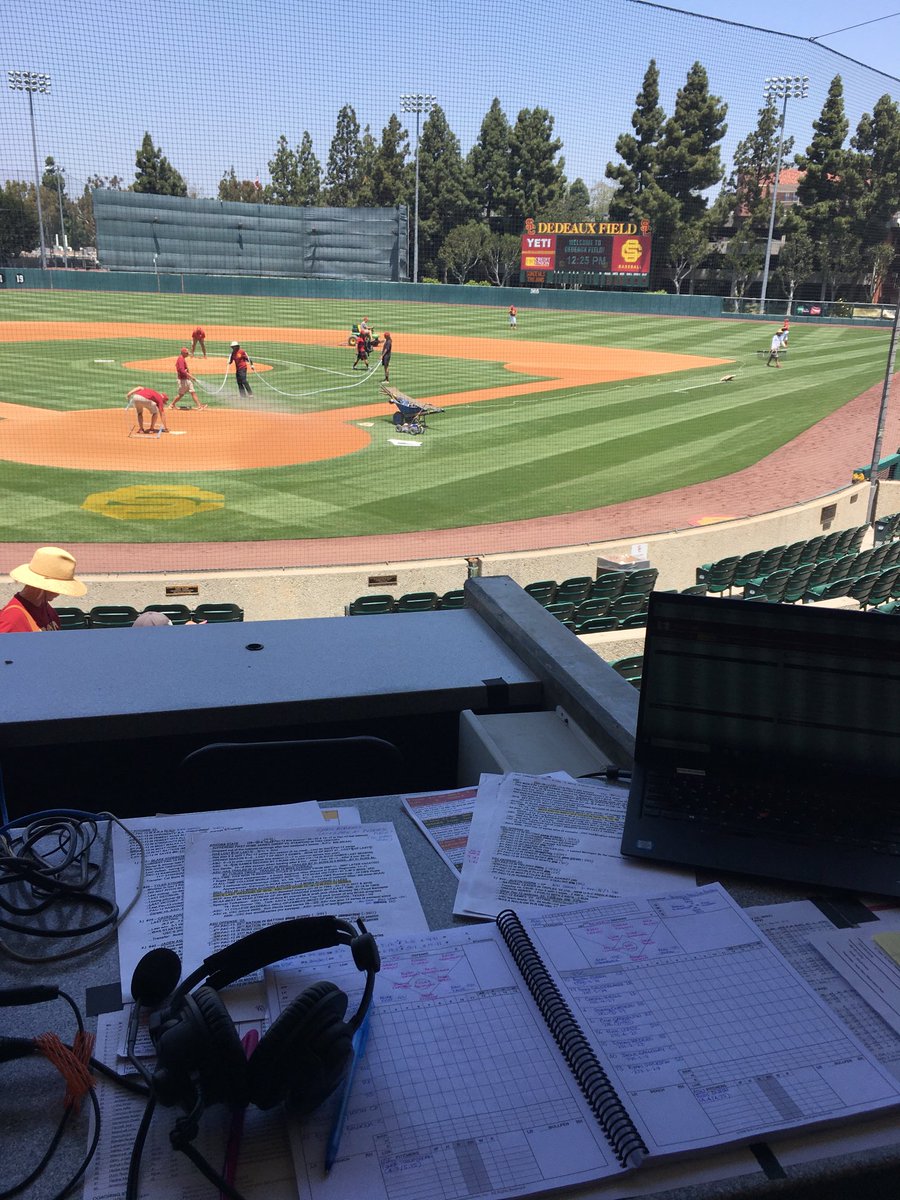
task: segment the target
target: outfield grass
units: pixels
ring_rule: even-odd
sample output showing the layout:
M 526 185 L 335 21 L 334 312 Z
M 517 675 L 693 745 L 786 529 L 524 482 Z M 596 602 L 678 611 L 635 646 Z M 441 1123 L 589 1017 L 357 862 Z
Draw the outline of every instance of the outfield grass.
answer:
M 202 541 L 335 537 L 461 526 L 584 510 L 728 475 L 757 461 L 883 378 L 889 334 L 882 330 L 794 325 L 784 370 L 764 368 L 771 323 L 566 313 L 520 308 L 518 331 L 507 331 L 505 309 L 371 302 L 364 308 L 376 330 L 391 329 L 396 339 L 391 382 L 418 398 L 524 381 L 498 364 L 402 354 L 404 332 L 589 344 L 729 358 L 735 365 L 483 402 L 452 408 L 433 418 L 420 450 L 391 447 L 388 419 L 377 417 L 369 447 L 350 456 L 294 467 L 232 472 L 193 472 L 187 477 L 53 469 L 5 462 L 0 480 L 0 541 Z M 253 342 L 254 357 L 276 365 L 264 378 L 279 390 L 294 393 L 330 386 L 332 369 L 353 380 L 345 334 L 364 309 L 350 302 L 41 292 L 0 295 L 0 320 L 58 320 L 175 323 L 187 334 L 195 324 L 335 328 L 333 348 Z M 6 382 L 1 400 L 55 409 L 121 407 L 124 391 L 145 379 L 121 362 L 173 356 L 178 344 L 139 338 L 118 341 L 27 342 L 0 346 L 0 377 Z M 225 495 L 225 508 L 176 520 L 115 520 L 80 508 L 86 495 L 136 484 L 170 486 L 183 483 Z M 355 390 L 285 398 L 257 386 L 258 398 L 271 408 L 300 412 L 381 400 L 373 383 Z

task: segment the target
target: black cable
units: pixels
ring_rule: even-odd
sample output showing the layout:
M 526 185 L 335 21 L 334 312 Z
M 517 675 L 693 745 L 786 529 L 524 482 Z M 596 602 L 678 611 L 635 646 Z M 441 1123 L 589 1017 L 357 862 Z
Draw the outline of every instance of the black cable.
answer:
M 0 1200 L 6 1200 L 19 1194 L 40 1176 L 55 1154 L 70 1118 L 74 1111 L 74 1105 L 66 1106 L 49 1144 L 40 1161 L 26 1178 L 0 1194 Z M 89 1147 L 78 1168 L 61 1190 L 55 1193 L 51 1200 L 63 1200 L 81 1180 L 94 1156 L 99 1142 L 101 1127 L 101 1111 L 95 1089 L 92 1085 L 88 1092 L 94 1112 L 94 1129 Z M 48 994 L 37 996 L 33 1000 L 23 999 L 24 1004 L 59 998 L 65 1001 L 72 1009 L 79 1033 L 84 1035 L 85 1029 L 82 1014 L 74 999 L 59 988 L 48 989 Z

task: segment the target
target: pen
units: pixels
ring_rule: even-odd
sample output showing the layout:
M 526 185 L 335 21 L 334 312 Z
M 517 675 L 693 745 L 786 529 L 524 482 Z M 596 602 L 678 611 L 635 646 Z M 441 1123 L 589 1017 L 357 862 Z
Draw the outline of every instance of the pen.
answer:
M 329 1136 L 326 1148 L 324 1169 L 327 1176 L 337 1157 L 348 1111 L 350 1098 L 357 1066 L 364 1055 L 368 1038 L 370 1008 L 366 1013 L 352 1040 L 352 1056 L 340 1102 Z
M 233 1114 L 228 1137 L 223 1175 L 225 1181 L 229 1186 L 233 1187 L 236 1175 L 244 1124 L 245 1108 L 240 1108 L 235 1110 Z M 244 1036 L 241 1043 L 246 1058 L 249 1059 L 256 1048 L 260 1036 L 258 1030 L 252 1028 Z M 220 1200 L 226 1200 L 226 1194 L 220 1190 Z

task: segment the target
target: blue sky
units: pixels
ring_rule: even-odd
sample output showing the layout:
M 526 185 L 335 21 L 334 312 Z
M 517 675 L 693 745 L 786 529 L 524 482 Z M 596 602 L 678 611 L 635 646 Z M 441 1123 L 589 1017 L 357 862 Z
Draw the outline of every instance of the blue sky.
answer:
M 795 35 L 790 38 L 656 9 L 624 0 L 573 0 L 553 6 L 534 0 L 394 0 L 368 6 L 328 0 L 302 8 L 293 0 L 123 0 L 106 6 L 79 0 L 6 0 L 2 68 L 50 71 L 53 94 L 35 97 L 39 155 L 52 154 L 65 166 L 75 193 L 91 172 L 134 179 L 134 156 L 145 129 L 200 195 L 214 195 L 222 173 L 233 164 L 240 177 L 265 179 L 279 133 L 295 145 L 307 129 L 324 168 L 339 107 L 349 102 L 377 137 L 405 91 L 435 92 L 466 153 L 495 95 L 512 122 L 521 107 L 545 106 L 555 118 L 570 179 L 580 175 L 589 185 L 603 179 L 617 134 L 628 128 L 636 94 L 651 54 L 660 66 L 663 108 L 668 112 L 693 60 L 705 63 L 713 91 L 729 103 L 726 156 L 755 123 L 767 74 L 809 74 L 810 99 L 788 106 L 788 131 L 804 149 L 833 75 L 842 74 L 851 128 L 885 91 L 900 100 L 900 83 L 882 73 L 899 71 L 900 16 L 826 38 L 818 46 L 802 40 L 897 11 L 897 0 L 848 6 L 844 0 L 759 0 L 753 5 L 697 0 L 688 9 Z M 26 98 L 5 88 L 0 93 L 0 178 L 31 178 L 33 172 Z M 836 50 L 869 66 L 847 62 Z

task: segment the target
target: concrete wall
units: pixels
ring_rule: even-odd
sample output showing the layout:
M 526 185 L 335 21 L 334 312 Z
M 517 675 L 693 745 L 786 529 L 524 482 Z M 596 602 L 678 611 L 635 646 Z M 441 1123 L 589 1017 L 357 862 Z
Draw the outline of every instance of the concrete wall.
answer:
M 248 621 L 341 615 L 349 602 L 363 594 L 385 592 L 397 597 L 407 592 L 427 590 L 441 592 L 462 587 L 467 577 L 466 559 L 453 558 L 347 567 L 98 576 L 87 578 L 91 588 L 81 604 L 85 609 L 97 604 L 129 604 L 139 609 L 150 603 L 182 602 L 191 606 L 204 602 L 231 601 L 243 606 Z M 622 540 L 593 542 L 564 548 L 483 556 L 482 575 L 509 575 L 518 583 L 596 574 L 598 556 L 629 553 L 637 542 L 646 542 L 648 561 L 660 571 L 658 587 L 681 589 L 694 583 L 697 566 L 722 557 L 809 538 L 823 532 L 865 524 L 869 485 L 856 484 L 814 501 L 761 516 Z M 900 511 L 900 482 L 879 484 L 878 515 Z M 197 587 L 197 595 L 166 597 L 167 584 Z M 396 583 L 374 582 L 382 575 L 396 576 Z M 836 511 L 828 521 L 822 515 L 831 505 Z

